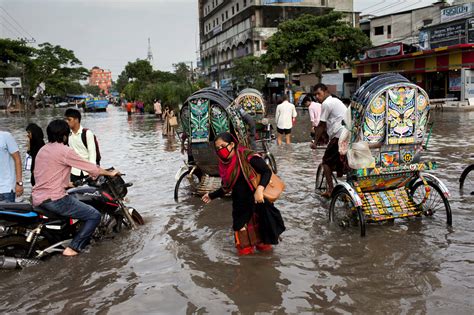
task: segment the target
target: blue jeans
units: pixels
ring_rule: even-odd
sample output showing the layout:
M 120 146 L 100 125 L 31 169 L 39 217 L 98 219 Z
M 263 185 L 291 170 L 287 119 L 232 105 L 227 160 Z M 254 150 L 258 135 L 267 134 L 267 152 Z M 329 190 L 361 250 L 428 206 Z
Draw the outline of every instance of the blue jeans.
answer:
M 81 251 L 89 242 L 92 235 L 95 229 L 99 224 L 101 219 L 101 213 L 94 208 L 68 195 L 56 201 L 49 201 L 41 204 L 42 207 L 61 216 L 77 219 L 85 222 L 79 232 L 75 236 L 69 246 L 71 248 L 77 251 Z
M 6 202 L 15 202 L 15 192 L 11 191 L 13 192 L 5 193 L 0 193 L 0 203 L 1 201 Z

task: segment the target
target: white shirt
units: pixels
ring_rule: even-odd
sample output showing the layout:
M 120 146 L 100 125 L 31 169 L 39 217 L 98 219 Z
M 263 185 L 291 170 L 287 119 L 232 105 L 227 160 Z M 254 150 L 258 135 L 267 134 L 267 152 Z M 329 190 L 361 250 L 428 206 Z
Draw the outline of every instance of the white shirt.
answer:
M 345 115 L 347 108 L 340 100 L 329 95 L 322 103 L 322 111 L 320 121 L 326 122 L 327 127 L 327 131 L 330 140 L 334 138 L 339 138 L 344 128 L 341 122 Z
M 96 164 L 96 150 L 93 132 L 87 129 L 86 135 L 87 149 L 82 141 L 82 134 L 83 128 L 81 125 L 77 132 L 78 133 L 71 132 L 69 136 L 68 143 L 69 147 L 73 148 L 76 153 L 84 160 Z M 71 171 L 72 175 L 80 176 L 82 171 L 76 168 L 72 168 Z M 86 176 L 89 173 L 83 172 Z
M 282 129 L 291 129 L 293 125 L 292 120 L 293 118 L 297 117 L 297 113 L 295 107 L 295 105 L 287 101 L 284 101 L 284 102 L 278 105 L 276 110 L 275 119 L 277 126 L 277 128 Z

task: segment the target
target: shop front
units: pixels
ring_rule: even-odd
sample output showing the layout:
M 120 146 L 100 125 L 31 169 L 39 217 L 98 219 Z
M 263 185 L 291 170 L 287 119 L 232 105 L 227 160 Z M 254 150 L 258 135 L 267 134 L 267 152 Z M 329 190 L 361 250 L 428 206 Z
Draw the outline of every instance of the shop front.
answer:
M 431 98 L 455 98 L 461 101 L 467 100 L 474 97 L 474 44 L 459 44 L 447 47 L 441 47 L 429 50 L 405 54 L 401 53 L 396 55 L 388 55 L 380 53 L 374 58 L 369 58 L 356 62 L 352 69 L 353 78 L 357 78 L 360 84 L 377 75 L 382 73 L 395 72 L 403 75 L 426 90 Z

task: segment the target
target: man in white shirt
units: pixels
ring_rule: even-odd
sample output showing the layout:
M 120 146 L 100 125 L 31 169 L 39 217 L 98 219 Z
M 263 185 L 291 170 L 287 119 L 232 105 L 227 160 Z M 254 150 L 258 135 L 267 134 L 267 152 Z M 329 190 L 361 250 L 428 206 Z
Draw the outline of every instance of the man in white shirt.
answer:
M 87 146 L 84 144 L 83 139 L 82 133 L 84 132 L 84 128 L 80 125 L 81 119 L 81 114 L 78 110 L 70 108 L 66 110 L 65 115 L 65 119 L 69 126 L 71 130 L 68 140 L 68 146 L 74 149 L 74 150 L 82 159 L 91 163 L 97 164 L 97 153 L 96 146 L 94 138 L 94 134 L 89 130 L 85 130 L 86 134 L 85 135 Z M 71 181 L 74 182 L 81 179 L 86 177 L 89 174 L 81 170 L 73 167 L 71 170 Z
M 282 139 L 284 133 L 287 145 L 291 143 L 291 130 L 297 116 L 297 111 L 296 113 L 295 105 L 289 102 L 288 101 L 288 96 L 284 94 L 283 98 L 283 102 L 277 106 L 275 117 L 276 125 L 277 123 L 277 144 L 280 145 L 282 144 Z
M 319 83 L 314 88 L 315 98 L 322 104 L 322 108 L 320 122 L 316 130 L 315 142 L 317 143 L 326 130 L 330 140 L 324 154 L 322 163 L 325 175 L 328 185 L 328 190 L 322 194 L 325 197 L 330 197 L 334 187 L 332 179 L 332 172 L 336 171 L 338 177 L 341 177 L 346 170 L 347 164 L 345 157 L 340 155 L 339 152 L 338 141 L 344 127 L 342 121 L 345 115 L 347 108 L 340 100 L 331 96 L 326 85 Z
M 15 202 L 15 196 L 20 197 L 23 193 L 22 171 L 20 154 L 18 146 L 12 135 L 8 132 L 4 131 L 0 131 L 0 202 Z

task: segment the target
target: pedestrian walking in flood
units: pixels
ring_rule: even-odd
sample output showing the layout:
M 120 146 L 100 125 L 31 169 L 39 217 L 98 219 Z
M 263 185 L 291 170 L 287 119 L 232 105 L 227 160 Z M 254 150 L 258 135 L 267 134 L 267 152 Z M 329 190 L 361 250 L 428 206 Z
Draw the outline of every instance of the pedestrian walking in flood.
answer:
M 31 159 L 31 164 L 30 168 L 31 174 L 31 185 L 34 186 L 35 184 L 34 172 L 36 156 L 40 149 L 45 145 L 44 138 L 44 134 L 42 130 L 38 125 L 34 123 L 30 123 L 26 128 L 28 141 L 27 144 L 27 153 Z
M 329 139 L 329 143 L 325 151 L 322 162 L 324 172 L 328 186 L 327 191 L 322 193 L 322 196 L 329 198 L 334 187 L 332 179 L 332 172 L 337 171 L 337 177 L 341 177 L 347 169 L 347 161 L 346 156 L 341 156 L 339 152 L 339 147 L 338 142 L 344 127 L 342 121 L 345 115 L 347 108 L 339 99 L 331 96 L 326 85 L 319 83 L 314 88 L 314 94 L 317 100 L 322 104 L 322 108 L 320 122 L 316 129 L 315 142 L 317 143 L 324 134 L 324 132 L 327 132 Z
M 311 129 L 310 133 L 312 138 L 311 148 L 315 150 L 318 145 L 326 145 L 328 142 L 328 137 L 326 132 L 320 138 L 318 143 L 315 142 L 315 135 L 316 129 L 319 124 L 321 115 L 322 107 L 321 103 L 315 101 L 312 95 L 306 95 L 303 101 L 304 106 L 308 107 L 309 114 L 311 123 Z
M 15 202 L 15 196 L 20 197 L 23 193 L 22 168 L 21 159 L 18 146 L 12 135 L 8 132 L 4 131 L 0 131 L 0 201 L 7 202 Z
M 98 149 L 95 136 L 91 130 L 82 127 L 81 122 L 81 114 L 77 109 L 68 108 L 65 113 L 65 118 L 70 129 L 70 133 L 68 139 L 68 145 L 84 160 L 99 165 L 100 163 L 100 152 L 98 155 Z M 71 170 L 71 181 L 74 182 L 88 176 L 88 173 L 73 167 Z
M 285 139 L 287 144 L 291 144 L 291 131 L 293 126 L 296 121 L 297 113 L 294 105 L 288 101 L 288 96 L 284 94 L 283 98 L 283 102 L 277 106 L 275 117 L 275 119 L 277 126 L 277 144 L 281 146 L 283 135 L 285 135 Z
M 156 117 L 158 117 L 161 121 L 162 119 L 162 113 L 161 100 L 155 100 L 154 104 L 154 108 Z
M 164 123 L 163 124 L 163 129 L 162 134 L 168 136 L 173 136 L 175 132 L 175 128 L 176 124 L 174 124 L 175 120 L 177 119 L 173 110 L 166 106 L 164 111 L 163 114 Z
M 130 101 L 128 101 L 126 105 L 127 115 L 130 116 L 132 115 L 133 103 Z
M 280 234 L 285 231 L 285 226 L 280 212 L 274 205 L 264 198 L 263 191 L 270 181 L 272 172 L 263 159 L 251 150 L 239 144 L 237 140 L 229 133 L 225 132 L 218 135 L 214 143 L 219 162 L 219 171 L 223 186 L 216 191 L 203 195 L 202 200 L 207 203 L 216 198 L 221 197 L 230 192 L 232 196 L 232 213 L 235 244 L 239 255 L 246 255 L 254 253 L 255 248 L 260 251 L 272 251 L 272 244 L 278 244 Z M 254 171 L 262 176 L 256 189 L 250 181 L 255 175 Z

